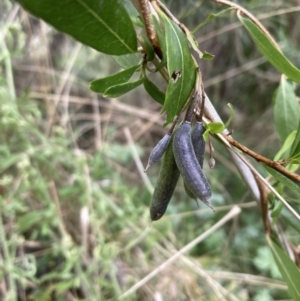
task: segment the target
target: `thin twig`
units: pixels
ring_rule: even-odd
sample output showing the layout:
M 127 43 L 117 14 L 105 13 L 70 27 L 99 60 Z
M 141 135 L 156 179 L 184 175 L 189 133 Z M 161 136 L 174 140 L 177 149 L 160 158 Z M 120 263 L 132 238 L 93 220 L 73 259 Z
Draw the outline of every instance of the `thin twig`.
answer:
M 181 249 L 162 264 L 142 279 L 128 290 L 117 299 L 121 300 L 125 298 L 137 290 L 145 284 L 151 279 L 158 274 L 168 266 L 178 259 L 180 256 L 191 249 L 210 235 L 223 225 L 228 221 L 237 215 L 241 212 L 241 210 L 238 206 L 234 206 L 226 215 L 209 229 L 203 233 Z
M 223 81 L 227 80 L 240 74 L 253 69 L 267 62 L 267 60 L 265 57 L 261 57 L 257 59 L 255 59 L 237 67 L 230 69 L 225 72 L 221 74 L 219 74 L 204 81 L 204 84 L 206 88 L 217 84 Z
M 210 208 L 205 208 L 201 209 L 190 211 L 179 213 L 169 214 L 164 216 L 164 221 L 168 220 L 166 219 L 179 218 L 177 217 L 183 218 L 198 215 L 203 215 L 209 213 L 213 214 L 213 213 Z M 227 211 L 231 209 L 235 206 L 238 205 L 240 208 L 245 209 L 257 207 L 257 202 L 255 201 L 251 201 L 253 202 L 242 203 L 231 205 L 226 205 L 222 206 L 214 207 L 215 213 L 220 212 Z
M 277 49 L 281 52 L 281 50 L 277 43 L 273 38 L 268 31 L 257 18 L 253 15 L 247 10 L 241 6 L 237 4 L 227 0 L 212 0 L 215 2 L 223 4 L 237 9 L 238 10 L 238 14 L 241 12 L 249 18 L 252 22 L 256 24 L 263 33 L 267 36 Z
M 242 26 L 241 22 L 235 22 L 213 31 L 210 31 L 208 34 L 200 36 L 197 40 L 198 43 L 202 43 L 215 37 L 222 34 L 240 27 Z M 284 14 L 300 11 L 300 6 L 296 6 L 288 8 L 274 11 L 272 11 L 268 13 L 264 13 L 257 15 L 257 20 L 261 20 L 265 19 Z
M 200 112 L 199 116 L 199 120 L 198 121 L 202 122 L 203 116 L 204 116 L 205 100 L 205 93 L 204 86 L 202 80 L 202 75 L 201 78 L 201 99 L 202 97 Z
M 261 215 L 264 226 L 265 232 L 266 234 L 270 234 L 272 230 L 271 223 L 271 219 L 270 219 L 268 214 L 269 212 L 269 204 L 268 197 L 270 193 L 270 191 L 264 184 L 264 183 L 257 178 L 257 183 L 261 193 L 261 200 L 260 204 L 261 208 Z
M 179 259 L 186 265 L 188 265 L 193 271 L 206 280 L 208 285 L 210 285 L 210 286 L 215 293 L 217 297 L 220 301 L 224 301 L 229 300 L 225 298 L 228 297 L 232 300 L 237 301 L 239 300 L 227 290 L 224 287 L 211 277 L 210 277 L 206 271 L 205 272 L 198 261 L 189 259 L 187 256 L 181 255 Z M 163 247 L 159 244 L 156 244 L 156 246 L 162 254 L 163 254 L 167 257 L 174 254 L 178 251 L 171 242 L 164 238 L 163 243 L 167 248 Z
M 155 3 L 154 8 L 156 4 L 164 13 L 170 19 L 181 28 L 183 32 L 187 34 L 190 33 L 190 32 L 187 27 L 176 18 L 162 2 L 158 0 L 150 0 L 150 1 Z
M 146 33 L 149 40 L 158 56 L 161 58 L 162 57 L 162 53 L 159 44 L 155 29 L 151 19 L 152 17 L 149 2 L 148 0 L 139 0 L 140 11 L 144 20 L 145 24 Z
M 96 97 L 93 97 L 92 99 L 92 103 L 94 119 L 94 123 L 95 135 L 94 142 L 95 150 L 99 150 L 100 149 L 102 145 L 101 126 L 101 117 L 99 109 L 98 102 Z
M 56 207 L 57 215 L 59 222 L 59 227 L 61 234 L 63 242 L 64 243 L 68 242 L 73 244 L 72 238 L 71 237 L 67 230 L 67 228 L 64 221 L 59 198 L 55 182 L 52 180 L 50 180 L 49 186 L 49 190 L 51 197 L 53 200 Z
M 288 203 L 276 190 L 257 170 L 253 167 L 251 163 L 248 162 L 246 158 L 235 149 L 226 139 L 222 134 L 218 134 L 218 136 L 227 146 L 231 151 L 233 153 L 247 166 L 252 174 L 253 177 L 255 177 L 256 185 L 258 185 L 257 183 L 257 179 L 258 179 L 264 183 L 266 187 L 268 187 L 274 194 L 284 205 L 291 213 L 294 217 L 296 217 L 300 222 L 300 216 Z M 259 194 L 260 196 L 260 191 Z
M 239 149 L 243 152 L 255 159 L 256 161 L 261 162 L 275 169 L 285 175 L 292 180 L 299 182 L 300 182 L 300 175 L 297 174 L 290 171 L 278 162 L 267 158 L 249 149 L 232 138 L 232 137 L 225 135 L 222 136 L 232 145 Z
M 54 109 L 50 118 L 47 131 L 47 136 L 49 136 L 52 130 L 52 128 L 54 124 L 54 119 L 57 112 L 57 108 L 62 94 L 67 82 L 70 80 L 69 77 L 74 66 L 76 60 L 82 47 L 82 44 L 78 43 L 75 48 L 74 48 L 70 57 L 67 65 L 64 71 L 63 76 L 61 80 L 59 85 L 56 90 L 56 94 L 57 98 L 54 101 Z
M 242 273 L 237 273 L 225 271 L 205 271 L 215 279 L 236 281 L 242 284 L 247 284 L 252 285 L 261 286 L 278 289 L 279 290 L 286 290 L 289 288 L 288 287 L 285 282 L 279 280 L 271 279 L 266 277 L 248 274 Z
M 123 131 L 124 131 L 125 136 L 129 146 L 130 146 L 131 152 L 140 175 L 148 191 L 152 194 L 154 189 L 147 175 L 144 171 L 144 167 L 142 163 L 133 141 L 132 136 L 128 127 L 125 127 Z

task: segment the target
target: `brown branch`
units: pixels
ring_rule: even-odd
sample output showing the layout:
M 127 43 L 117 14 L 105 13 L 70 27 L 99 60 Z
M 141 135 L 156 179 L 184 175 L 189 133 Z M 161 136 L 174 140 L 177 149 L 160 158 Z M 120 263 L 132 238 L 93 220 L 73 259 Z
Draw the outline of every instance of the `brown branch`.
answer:
M 190 32 L 187 27 L 176 18 L 171 12 L 161 1 L 157 0 L 150 0 L 154 5 L 154 7 L 158 7 L 163 11 L 165 15 L 177 25 L 178 25 L 185 34 L 188 35 Z
M 261 213 L 262 219 L 264 226 L 265 232 L 268 236 L 269 235 L 272 233 L 272 229 L 270 219 L 268 215 L 268 207 L 269 203 L 268 200 L 268 196 L 271 192 L 259 178 L 255 175 L 254 176 L 256 179 L 257 184 L 261 194 L 260 204 L 261 208 Z
M 300 182 L 300 175 L 297 174 L 290 171 L 280 164 L 280 163 L 267 158 L 249 149 L 235 140 L 229 136 L 225 135 L 222 136 L 232 145 L 239 149 L 243 152 L 255 159 L 256 161 L 261 162 L 275 169 L 286 176 L 292 180 L 299 182 Z
M 252 14 L 247 10 L 241 6 L 228 0 L 212 0 L 215 2 L 223 4 L 237 9 L 239 14 L 241 12 L 245 15 L 254 23 L 258 26 L 261 31 L 267 36 L 277 49 L 281 52 L 281 50 L 277 43 L 260 21 Z
M 161 58 L 162 57 L 162 53 L 159 44 L 155 29 L 151 19 L 152 17 L 149 2 L 148 0 L 137 0 L 139 1 L 140 11 L 144 20 L 145 24 L 146 33 L 148 38 L 154 49 L 156 54 Z

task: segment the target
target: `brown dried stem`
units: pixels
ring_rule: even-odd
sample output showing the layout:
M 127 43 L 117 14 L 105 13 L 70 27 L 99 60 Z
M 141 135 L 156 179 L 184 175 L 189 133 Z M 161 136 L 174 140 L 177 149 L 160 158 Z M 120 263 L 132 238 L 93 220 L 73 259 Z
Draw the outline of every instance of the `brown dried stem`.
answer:
M 156 54 L 161 58 L 162 57 L 162 53 L 159 44 L 155 29 L 151 19 L 152 17 L 149 2 L 148 0 L 139 0 L 140 12 L 141 13 L 145 23 L 145 27 L 147 36 L 152 45 L 154 49 Z
M 232 145 L 239 149 L 243 152 L 255 159 L 256 161 L 261 162 L 280 172 L 285 175 L 292 180 L 296 181 L 300 183 L 300 175 L 297 174 L 290 171 L 278 162 L 265 157 L 249 149 L 245 146 L 241 144 L 229 136 L 225 135 L 222 136 Z

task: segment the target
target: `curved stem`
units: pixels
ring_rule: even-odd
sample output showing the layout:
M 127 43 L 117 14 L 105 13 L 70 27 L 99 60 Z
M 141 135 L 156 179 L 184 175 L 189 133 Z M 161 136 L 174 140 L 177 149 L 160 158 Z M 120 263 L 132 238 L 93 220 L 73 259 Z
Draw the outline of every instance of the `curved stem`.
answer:
M 144 20 L 145 24 L 145 28 L 147 36 L 154 49 L 156 54 L 161 58 L 162 56 L 162 52 L 160 48 L 158 40 L 154 26 L 151 19 L 152 15 L 150 7 L 149 2 L 148 0 L 138 0 L 140 9 L 140 12 Z
M 212 1 L 226 5 L 237 9 L 239 14 L 241 12 L 245 15 L 254 23 L 258 26 L 261 31 L 267 36 L 277 49 L 281 52 L 281 50 L 277 43 L 268 31 L 256 17 L 247 10 L 241 6 L 237 4 L 227 0 L 212 0 Z
M 290 171 L 278 162 L 267 158 L 249 149 L 245 146 L 241 144 L 229 136 L 223 135 L 224 138 L 232 145 L 239 149 L 243 152 L 255 159 L 256 161 L 261 162 L 275 169 L 285 175 L 289 178 L 295 181 L 300 182 L 300 175 L 297 174 Z
M 231 151 L 249 168 L 252 173 L 252 176 L 255 176 L 257 180 L 264 184 L 270 191 L 274 193 L 274 194 L 284 205 L 300 222 L 300 216 L 276 190 L 251 164 L 242 154 L 238 153 L 236 149 L 226 140 L 222 134 L 217 134 L 218 136 Z M 256 181 L 256 185 L 258 185 L 257 183 Z

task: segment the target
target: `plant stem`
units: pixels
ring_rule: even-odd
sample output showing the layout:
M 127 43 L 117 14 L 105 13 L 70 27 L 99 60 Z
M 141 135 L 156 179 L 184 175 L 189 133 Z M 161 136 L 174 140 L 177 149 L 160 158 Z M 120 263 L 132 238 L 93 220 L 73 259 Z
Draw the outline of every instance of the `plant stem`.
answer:
M 256 17 L 247 10 L 241 6 L 237 4 L 227 0 L 211 0 L 234 8 L 236 8 L 238 11 L 238 15 L 241 12 L 249 18 L 252 22 L 256 24 L 263 33 L 267 36 L 277 49 L 281 52 L 281 50 L 276 42 L 273 38 L 268 31 Z
M 4 38 L 2 35 L 2 33 L 0 33 L 0 47 L 1 51 L 3 54 L 4 62 L 5 66 L 6 78 L 7 85 L 10 97 L 10 100 L 13 104 L 15 101 L 16 96 L 15 92 L 14 81 L 12 67 L 9 50 L 7 48 L 5 43 Z
M 300 182 L 300 175 L 297 174 L 290 171 L 283 166 L 279 163 L 270 159 L 267 158 L 249 149 L 235 140 L 231 137 L 226 135 L 223 135 L 226 140 L 232 145 L 239 149 L 243 152 L 255 159 L 256 161 L 261 162 L 275 169 L 285 175 L 289 178 L 295 181 Z
M 153 17 L 152 16 L 149 3 L 148 0 L 139 0 L 140 11 L 144 20 L 145 24 L 146 33 L 149 40 L 153 47 L 156 54 L 161 58 L 162 58 L 162 52 L 160 48 L 158 40 L 154 26 L 151 19 Z
M 165 262 L 159 266 L 146 276 L 133 286 L 119 297 L 118 300 L 122 300 L 134 292 L 145 284 L 151 279 L 179 258 L 185 253 L 190 250 L 202 241 L 213 233 L 227 222 L 239 214 L 240 214 L 241 210 L 238 206 L 234 206 L 226 215 L 210 228 L 190 242 L 169 258 Z
M 3 273 L 7 274 L 9 286 L 9 290 L 7 294 L 11 295 L 10 296 L 10 301 L 17 300 L 16 297 L 16 285 L 13 278 L 13 270 L 12 272 L 13 266 L 13 262 L 9 252 L 9 250 L 6 238 L 5 233 L 2 216 L 0 213 L 0 243 L 6 268 L 4 270 L 6 271 Z

